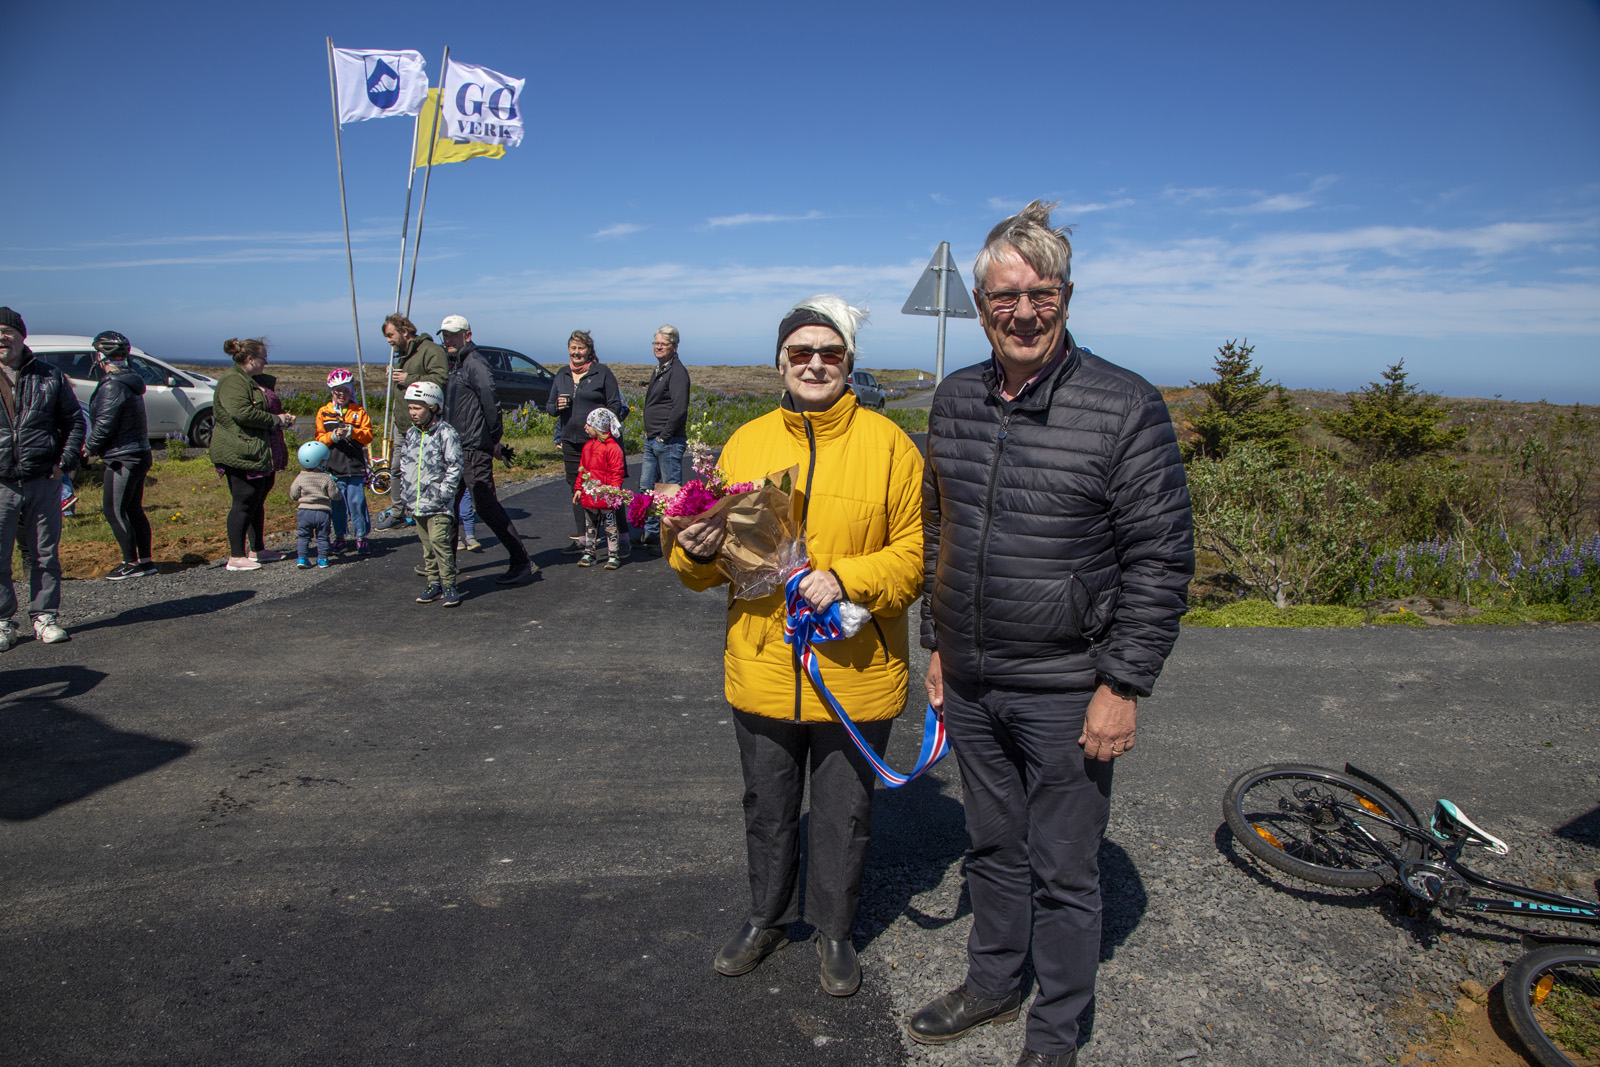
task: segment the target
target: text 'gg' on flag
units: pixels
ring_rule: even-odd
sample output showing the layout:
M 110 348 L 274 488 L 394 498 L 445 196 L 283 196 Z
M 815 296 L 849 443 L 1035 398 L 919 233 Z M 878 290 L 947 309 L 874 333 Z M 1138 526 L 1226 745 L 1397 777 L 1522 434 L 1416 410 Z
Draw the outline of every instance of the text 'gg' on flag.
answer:
M 503 158 L 505 154 L 505 145 L 453 140 L 446 136 L 439 136 L 433 145 L 431 160 L 434 165 L 464 161 L 475 157 L 492 158 Z M 430 164 L 429 142 L 433 134 L 435 116 L 438 111 L 438 89 L 428 89 L 426 103 L 419 114 L 415 154 L 413 166 L 419 168 Z
M 417 114 L 423 104 L 428 88 L 425 62 L 420 53 L 412 50 L 393 51 L 334 48 L 333 53 L 337 87 L 338 119 L 340 124 L 376 118 Z
M 519 100 L 526 79 L 508 77 L 488 68 L 449 60 L 442 83 L 444 100 L 441 136 L 453 140 L 514 147 L 522 141 L 523 129 Z

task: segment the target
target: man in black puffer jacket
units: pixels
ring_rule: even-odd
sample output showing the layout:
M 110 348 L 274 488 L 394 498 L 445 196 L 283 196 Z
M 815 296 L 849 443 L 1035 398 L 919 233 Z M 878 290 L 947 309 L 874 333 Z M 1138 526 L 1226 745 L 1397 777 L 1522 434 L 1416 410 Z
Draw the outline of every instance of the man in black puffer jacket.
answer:
M 498 500 L 493 475 L 493 459 L 500 454 L 503 420 L 491 371 L 476 349 L 467 318 L 452 314 L 443 320 L 440 332 L 448 358 L 448 372 L 445 390 L 445 419 L 459 434 L 463 452 L 463 477 L 455 502 L 459 509 L 461 494 L 470 492 L 475 513 L 492 529 L 511 558 L 507 572 L 494 580 L 499 584 L 511 584 L 538 572 L 508 514 Z
M 85 431 L 80 406 L 69 383 L 58 369 L 35 357 L 25 343 L 27 329 L 20 315 L 8 307 L 0 307 L 0 651 L 9 650 L 19 637 L 11 618 L 18 607 L 11 572 L 14 547 L 19 544 L 30 565 L 30 613 L 36 638 L 48 644 L 70 639 L 56 621 L 60 598 L 59 542 L 61 531 L 60 478 L 79 466 Z
M 975 266 L 976 297 L 993 358 L 950 375 L 938 388 L 930 415 L 924 485 L 925 580 L 922 643 L 931 650 L 928 695 L 942 713 L 961 771 L 971 847 L 966 866 L 974 914 L 966 982 L 924 1006 L 908 1024 L 913 1040 L 947 1043 L 980 1024 L 1016 1018 L 1023 959 L 1032 949 L 1038 988 L 1019 1065 L 1068 1067 L 1075 1062 L 1079 1017 L 1092 998 L 1100 944 L 1099 844 L 1108 819 L 1113 760 L 1134 747 L 1137 699 L 1149 694 L 1177 635 L 1194 562 L 1189 495 L 1170 417 L 1158 391 L 1137 375 L 1077 347 L 1064 327 L 1072 290 L 1067 232 L 1050 228 L 1050 205 L 1036 201 L 992 230 Z

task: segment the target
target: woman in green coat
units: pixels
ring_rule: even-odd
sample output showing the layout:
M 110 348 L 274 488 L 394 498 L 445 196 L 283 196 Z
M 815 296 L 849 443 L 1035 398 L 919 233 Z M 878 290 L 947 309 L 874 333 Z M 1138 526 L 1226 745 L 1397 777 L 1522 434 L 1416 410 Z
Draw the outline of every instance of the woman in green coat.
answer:
M 233 503 L 226 521 L 231 551 L 226 567 L 234 572 L 258 569 L 262 563 L 282 558 L 281 554 L 265 552 L 263 540 L 265 503 L 276 478 L 271 433 L 293 423 L 294 415 L 275 415 L 268 409 L 266 394 L 253 377 L 262 373 L 268 361 L 264 339 L 233 339 L 224 342 L 223 351 L 232 357 L 235 364 L 221 375 L 214 396 L 214 423 L 209 452 L 218 472 L 227 480 Z

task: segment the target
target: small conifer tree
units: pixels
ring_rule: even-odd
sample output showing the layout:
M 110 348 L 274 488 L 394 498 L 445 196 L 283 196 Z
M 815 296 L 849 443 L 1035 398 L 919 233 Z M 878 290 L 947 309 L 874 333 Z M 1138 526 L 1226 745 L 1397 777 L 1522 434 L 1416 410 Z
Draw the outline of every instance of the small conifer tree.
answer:
M 1423 392 L 1414 384 L 1408 382 L 1402 359 L 1383 372 L 1383 382 L 1371 382 L 1360 392 L 1347 395 L 1348 411 L 1320 413 L 1319 422 L 1332 434 L 1350 443 L 1370 461 L 1404 460 L 1445 451 L 1466 436 L 1469 428 L 1462 426 L 1446 429 L 1440 425 L 1451 416 L 1437 396 Z
M 1254 347 L 1245 342 L 1231 340 L 1219 348 L 1214 364 L 1215 382 L 1190 382 L 1207 397 L 1207 406 L 1189 420 L 1198 440 L 1189 447 L 1190 454 L 1215 459 L 1224 458 L 1237 443 L 1249 442 L 1263 445 L 1281 459 L 1298 443 L 1299 436 L 1308 419 L 1298 411 L 1287 391 L 1279 383 L 1263 380 L 1263 369 L 1253 363 Z

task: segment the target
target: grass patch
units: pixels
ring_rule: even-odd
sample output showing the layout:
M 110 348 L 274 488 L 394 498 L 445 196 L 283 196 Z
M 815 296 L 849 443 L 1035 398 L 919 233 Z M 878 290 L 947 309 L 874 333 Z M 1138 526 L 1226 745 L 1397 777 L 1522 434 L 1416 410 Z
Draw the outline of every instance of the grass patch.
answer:
M 1282 610 L 1265 600 L 1246 599 L 1218 608 L 1194 608 L 1183 617 L 1184 625 L 1227 628 L 1234 627 L 1352 627 L 1362 625 L 1367 618 L 1361 609 L 1337 606 L 1297 605 Z
M 1481 614 L 1457 620 L 1463 625 L 1518 625 L 1532 623 L 1563 623 L 1581 621 L 1591 621 L 1574 614 L 1568 606 L 1559 604 L 1510 605 L 1502 604 L 1485 609 Z

